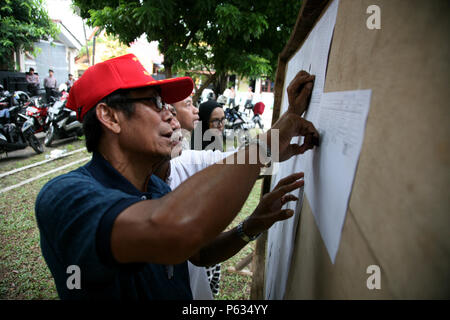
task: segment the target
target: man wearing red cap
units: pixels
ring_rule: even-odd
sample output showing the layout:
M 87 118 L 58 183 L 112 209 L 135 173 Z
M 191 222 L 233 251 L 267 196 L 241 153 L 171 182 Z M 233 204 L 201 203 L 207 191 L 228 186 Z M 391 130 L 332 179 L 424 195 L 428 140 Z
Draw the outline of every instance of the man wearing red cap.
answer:
M 280 209 L 284 203 L 293 199 L 287 193 L 303 185 L 302 174 L 288 176 L 260 203 L 259 212 L 234 232 L 224 236 L 220 234 L 239 212 L 264 164 L 271 160 L 269 147 L 275 128 L 279 136 L 279 153 L 281 161 L 311 149 L 318 140 L 318 134 L 313 125 L 300 117 L 307 106 L 307 100 L 311 92 L 313 77 L 303 71 L 295 77 L 288 89 L 290 107 L 271 130 L 232 156 L 246 159 L 246 163 L 238 165 L 213 165 L 188 179 L 172 192 L 164 182 L 153 174 L 155 167 L 181 143 L 172 133 L 180 126 L 166 104 L 182 100 L 192 92 L 193 84 L 191 78 L 185 77 L 155 81 L 142 66 L 134 55 L 126 55 L 91 66 L 72 87 L 67 106 L 76 111 L 85 133 L 87 150 L 94 153 L 92 159 L 88 164 L 52 180 L 43 187 L 36 200 L 36 216 L 41 235 L 41 250 L 55 281 L 59 296 L 64 299 L 192 299 L 187 266 L 187 259 L 198 265 L 210 265 L 224 260 L 235 254 L 243 245 L 276 222 L 292 216 L 293 211 Z M 257 164 L 249 163 L 249 154 L 263 150 L 268 157 L 261 156 Z M 291 137 L 300 135 L 305 137 L 303 146 L 290 145 Z M 78 274 L 72 275 L 73 270 L 78 270 Z

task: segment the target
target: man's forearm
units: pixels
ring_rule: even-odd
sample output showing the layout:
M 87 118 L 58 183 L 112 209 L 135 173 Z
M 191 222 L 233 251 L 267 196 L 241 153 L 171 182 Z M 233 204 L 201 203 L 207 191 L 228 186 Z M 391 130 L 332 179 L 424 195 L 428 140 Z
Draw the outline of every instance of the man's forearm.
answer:
M 247 159 L 246 164 L 216 164 L 192 176 L 172 192 L 159 199 L 139 202 L 127 208 L 115 220 L 111 237 L 113 256 L 120 262 L 129 262 L 150 261 L 155 263 L 176 264 L 186 260 L 216 238 L 236 216 L 248 196 L 259 174 L 262 164 L 248 164 L 249 152 L 256 152 L 256 146 L 252 145 L 229 157 L 235 157 L 244 152 Z
M 237 165 L 219 164 L 211 166 L 199 172 L 184 182 L 170 194 L 163 198 L 170 203 L 171 211 L 174 215 L 178 215 L 183 222 L 190 225 L 189 227 L 185 226 L 189 232 L 200 229 L 202 233 L 202 238 L 208 242 L 214 239 L 234 218 L 241 208 L 252 188 L 260 172 L 261 164 L 248 164 L 248 152 L 255 152 L 257 146 L 251 146 L 229 157 L 234 157 L 235 164 L 239 153 L 246 152 L 246 164 Z M 175 220 L 174 216 L 169 218 Z
M 198 266 L 208 266 L 216 264 L 224 261 L 230 258 L 240 251 L 248 242 L 245 241 L 238 235 L 237 228 L 233 228 L 233 229 L 226 232 L 221 233 L 217 238 L 210 243 L 204 247 L 196 254 L 189 259 L 192 263 Z

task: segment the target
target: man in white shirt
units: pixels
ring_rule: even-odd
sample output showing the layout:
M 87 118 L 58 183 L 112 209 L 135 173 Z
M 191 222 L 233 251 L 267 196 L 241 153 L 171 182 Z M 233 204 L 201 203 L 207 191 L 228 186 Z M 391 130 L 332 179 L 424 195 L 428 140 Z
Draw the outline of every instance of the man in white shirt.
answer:
M 172 104 L 176 110 L 176 116 L 179 122 L 182 129 L 183 138 L 182 142 L 182 146 L 183 150 L 187 150 L 191 149 L 190 144 L 191 133 L 199 121 L 199 114 L 198 116 L 199 111 L 197 107 L 192 103 L 192 97 L 188 95 L 188 97 L 181 101 Z
M 182 147 L 182 151 L 181 155 L 171 160 L 169 164 L 163 164 L 160 171 L 166 182 L 172 190 L 176 189 L 180 184 L 194 174 L 221 160 L 233 152 L 224 153 L 219 151 L 214 152 L 210 150 L 197 151 L 190 148 L 191 133 L 199 121 L 199 110 L 193 105 L 191 95 L 183 100 L 172 104 L 177 119 L 180 124 L 183 133 L 183 138 L 181 142 Z M 211 300 L 213 297 L 205 267 L 198 267 L 188 261 L 190 282 L 193 298 L 197 300 Z
M 191 150 L 190 145 L 190 133 L 195 127 L 199 121 L 198 110 L 192 103 L 192 98 L 189 97 L 181 101 L 171 104 L 176 109 L 172 111 L 180 124 L 183 135 L 181 155 L 177 155 L 168 162 L 160 167 L 157 175 L 161 177 L 170 186 L 171 190 L 175 190 L 179 185 L 196 173 L 222 160 L 237 151 L 225 152 L 209 150 Z M 196 266 L 190 262 L 188 262 L 189 275 L 192 294 L 195 300 L 211 300 L 213 297 L 207 273 L 207 268 Z M 220 266 L 219 271 L 215 276 L 218 277 L 216 286 L 218 287 L 218 282 L 220 278 Z M 210 273 L 212 269 L 216 270 L 218 268 L 209 268 Z
M 38 74 L 35 74 L 33 68 L 31 68 L 30 67 L 29 72 L 26 76 L 26 80 L 28 83 L 28 90 L 30 93 L 30 94 L 34 96 L 38 94 L 38 92 L 40 81 Z
M 57 81 L 55 77 L 54 76 L 54 71 L 51 69 L 49 69 L 49 76 L 45 78 L 44 79 L 44 87 L 46 91 L 46 95 L 47 103 L 51 102 L 50 101 L 50 97 L 54 95 L 54 92 L 57 88 Z

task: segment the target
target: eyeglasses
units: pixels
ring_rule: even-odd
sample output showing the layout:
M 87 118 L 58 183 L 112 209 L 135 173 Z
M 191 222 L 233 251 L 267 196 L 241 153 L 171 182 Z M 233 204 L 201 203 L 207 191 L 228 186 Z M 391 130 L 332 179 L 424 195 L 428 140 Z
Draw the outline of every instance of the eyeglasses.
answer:
M 164 103 L 159 95 L 155 97 L 148 97 L 132 98 L 128 98 L 124 101 L 127 102 L 142 102 L 147 105 L 150 106 L 155 106 L 158 113 L 164 110 L 168 110 L 171 111 L 169 108 L 170 105 Z
M 221 119 L 215 119 L 210 121 L 210 122 L 213 126 L 217 128 L 218 127 L 221 125 L 225 125 L 227 121 L 225 117 Z

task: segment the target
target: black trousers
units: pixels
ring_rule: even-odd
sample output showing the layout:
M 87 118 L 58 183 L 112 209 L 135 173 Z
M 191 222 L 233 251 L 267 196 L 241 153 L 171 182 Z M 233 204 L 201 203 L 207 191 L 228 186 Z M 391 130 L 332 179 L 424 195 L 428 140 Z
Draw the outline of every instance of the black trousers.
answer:
M 31 96 L 37 96 L 38 94 L 39 85 L 33 83 L 29 83 L 31 84 L 28 84 L 28 90 Z
M 46 95 L 46 99 L 47 103 L 50 103 L 50 97 L 54 95 L 54 90 L 56 89 L 52 88 L 45 87 Z

